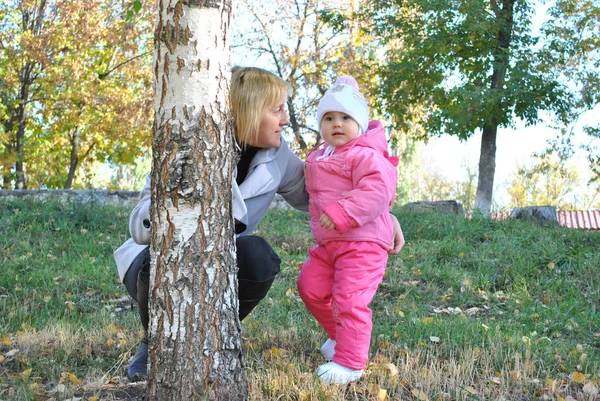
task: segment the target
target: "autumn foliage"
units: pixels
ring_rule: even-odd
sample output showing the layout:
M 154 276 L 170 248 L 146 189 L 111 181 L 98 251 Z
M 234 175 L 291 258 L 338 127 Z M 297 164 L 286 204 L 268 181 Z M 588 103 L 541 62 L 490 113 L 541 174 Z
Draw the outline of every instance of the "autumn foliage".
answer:
M 152 74 L 150 67 L 152 56 L 152 3 L 132 14 L 131 3 L 122 1 L 92 0 L 83 2 L 58 0 L 50 1 L 21 0 L 5 2 L 0 6 L 0 96 L 2 103 L 0 110 L 0 161 L 1 179 L 4 188 L 69 188 L 84 185 L 83 179 L 94 161 L 130 164 L 148 148 L 151 136 Z

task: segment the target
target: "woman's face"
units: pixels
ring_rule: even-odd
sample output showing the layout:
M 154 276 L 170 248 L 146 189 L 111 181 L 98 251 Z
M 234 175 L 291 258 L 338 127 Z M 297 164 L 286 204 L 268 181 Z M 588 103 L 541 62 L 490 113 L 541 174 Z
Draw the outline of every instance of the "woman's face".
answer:
M 261 121 L 259 127 L 258 137 L 255 143 L 248 143 L 248 145 L 261 148 L 276 148 L 280 146 L 281 137 L 280 137 L 282 129 L 290 122 L 285 109 L 285 97 L 283 97 L 277 104 L 271 107 L 267 107 L 263 112 Z

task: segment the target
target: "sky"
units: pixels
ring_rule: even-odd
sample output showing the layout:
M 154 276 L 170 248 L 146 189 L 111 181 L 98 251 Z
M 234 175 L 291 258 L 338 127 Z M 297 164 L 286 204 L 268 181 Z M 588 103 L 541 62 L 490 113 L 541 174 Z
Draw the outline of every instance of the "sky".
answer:
M 537 152 L 542 152 L 547 146 L 547 141 L 556 137 L 557 131 L 547 127 L 551 121 L 547 119 L 534 126 L 525 127 L 523 123 L 517 124 L 516 129 L 499 129 L 497 139 L 495 189 L 494 197 L 496 202 L 502 204 L 507 198 L 506 188 L 513 174 L 520 165 L 531 166 L 535 161 L 533 154 Z M 455 137 L 445 136 L 433 139 L 421 149 L 421 163 L 426 167 L 427 171 L 440 173 L 451 181 L 459 181 L 466 177 L 465 164 L 477 172 L 481 141 L 481 133 L 478 133 L 465 142 L 461 142 Z M 588 139 L 586 134 L 581 130 L 584 125 L 600 125 L 600 105 L 594 109 L 584 114 L 575 126 L 576 142 L 584 141 Z M 576 152 L 572 162 L 578 166 L 583 177 L 589 172 L 589 168 L 582 152 Z M 586 182 L 584 178 L 582 185 Z

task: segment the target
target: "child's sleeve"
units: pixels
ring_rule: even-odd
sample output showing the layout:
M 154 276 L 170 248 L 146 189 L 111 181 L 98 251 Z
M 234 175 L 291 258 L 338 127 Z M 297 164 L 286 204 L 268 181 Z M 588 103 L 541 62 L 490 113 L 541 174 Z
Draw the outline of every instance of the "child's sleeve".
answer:
M 375 219 L 388 210 L 394 200 L 397 182 L 397 168 L 382 155 L 370 149 L 364 149 L 349 160 L 352 172 L 353 189 L 342 194 L 343 198 L 328 205 L 323 209 L 336 225 L 336 231 L 343 233 L 354 227 L 359 227 Z

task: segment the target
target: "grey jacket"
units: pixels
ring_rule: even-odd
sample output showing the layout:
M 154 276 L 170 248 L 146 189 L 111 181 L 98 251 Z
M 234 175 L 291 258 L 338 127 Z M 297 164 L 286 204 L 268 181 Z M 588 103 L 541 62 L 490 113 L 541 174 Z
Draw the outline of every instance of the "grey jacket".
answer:
M 233 176 L 233 213 L 236 220 L 246 226 L 246 230 L 237 236 L 250 235 L 265 215 L 276 194 L 279 193 L 292 207 L 304 211 L 308 211 L 308 194 L 305 189 L 304 164 L 289 148 L 282 137 L 281 145 L 277 148 L 259 150 L 252 160 L 245 180 L 238 186 Z M 140 200 L 130 215 L 129 228 L 131 237 L 113 253 L 121 281 L 135 258 L 142 250 L 150 244 L 151 237 L 150 210 L 151 180 L 149 174 L 145 185 L 140 194 Z

